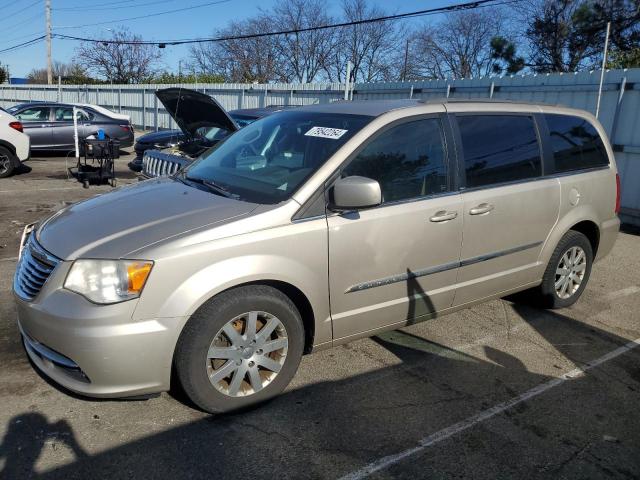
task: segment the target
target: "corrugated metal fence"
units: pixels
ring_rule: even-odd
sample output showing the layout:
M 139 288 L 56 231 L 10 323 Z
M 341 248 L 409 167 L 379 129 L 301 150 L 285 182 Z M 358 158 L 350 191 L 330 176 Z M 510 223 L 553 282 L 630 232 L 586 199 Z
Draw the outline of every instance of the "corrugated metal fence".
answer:
M 351 96 L 354 100 L 408 98 L 429 99 L 446 97 L 465 98 L 489 98 L 528 101 L 564 105 L 595 112 L 600 71 L 568 74 L 531 75 L 452 80 L 437 80 L 414 82 L 356 84 L 352 86 Z M 603 93 L 599 118 L 607 131 L 614 148 L 622 180 L 624 220 L 640 226 L 640 69 L 606 71 L 604 79 Z M 174 125 L 154 95 L 155 89 L 181 85 L 148 85 L 49 86 L 45 85 L 0 85 L 0 106 L 6 107 L 16 103 L 34 100 L 91 103 L 131 115 L 133 124 L 142 129 L 169 128 Z M 226 109 L 251 108 L 273 105 L 300 105 L 335 102 L 344 98 L 345 85 L 338 83 L 316 84 L 187 84 L 181 86 L 213 95 Z

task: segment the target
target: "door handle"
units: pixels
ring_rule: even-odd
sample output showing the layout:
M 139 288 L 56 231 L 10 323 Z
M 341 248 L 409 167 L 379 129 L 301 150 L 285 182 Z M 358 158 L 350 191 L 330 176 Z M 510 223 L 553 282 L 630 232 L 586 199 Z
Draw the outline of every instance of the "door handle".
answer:
M 443 222 L 451 220 L 456 218 L 457 216 L 457 212 L 449 212 L 442 210 L 444 211 L 439 211 L 434 214 L 430 219 L 431 222 Z
M 472 215 L 480 215 L 485 214 L 490 212 L 494 209 L 494 205 L 486 203 L 482 203 L 477 206 L 469 210 L 469 214 Z

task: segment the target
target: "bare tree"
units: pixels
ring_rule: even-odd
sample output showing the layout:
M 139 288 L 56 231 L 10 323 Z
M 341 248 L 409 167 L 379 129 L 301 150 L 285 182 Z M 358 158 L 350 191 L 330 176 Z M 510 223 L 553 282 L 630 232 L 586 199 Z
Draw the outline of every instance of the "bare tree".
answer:
M 416 34 L 412 50 L 412 65 L 423 77 L 432 78 L 442 78 L 446 77 L 463 78 L 483 76 L 491 73 L 494 63 L 492 56 L 491 42 L 493 38 L 500 34 L 503 26 L 502 17 L 498 11 L 493 9 L 481 9 L 458 12 L 451 14 L 444 20 L 434 26 L 427 24 Z
M 76 84 L 93 83 L 93 79 L 88 76 L 86 70 L 80 65 L 74 62 L 68 63 L 58 61 L 54 61 L 52 65 L 52 71 L 55 82 L 60 76 L 63 83 L 70 84 Z M 47 68 L 33 68 L 27 76 L 30 83 L 41 84 L 47 83 Z
M 152 76 L 162 55 L 160 50 L 154 45 L 99 42 L 82 42 L 76 51 L 76 57 L 78 61 L 86 70 L 115 83 L 137 83 L 145 81 Z M 114 31 L 110 40 L 117 42 L 134 42 L 143 40 L 140 36 L 132 34 L 127 28 L 123 27 Z
M 286 81 L 311 82 L 322 72 L 333 47 L 333 36 L 334 32 L 330 29 L 326 29 L 282 35 L 275 39 L 275 44 L 279 57 L 279 62 L 282 67 L 281 74 Z M 331 24 L 335 20 L 326 13 L 326 3 L 320 0 L 280 0 L 271 12 L 265 12 L 265 16 L 270 17 L 275 30 L 295 30 Z
M 372 22 L 340 28 L 335 34 L 334 47 L 325 67 L 328 78 L 332 81 L 337 81 L 341 82 L 345 80 L 347 62 L 351 60 L 352 66 L 351 75 L 351 81 L 363 81 L 367 82 L 387 79 L 397 75 L 398 60 L 398 52 L 404 49 L 406 32 L 398 28 L 394 22 Z M 363 20 L 386 15 L 385 11 L 378 7 L 369 5 L 366 0 L 344 0 L 343 7 L 343 21 L 348 22 Z
M 235 82 L 266 82 L 281 78 L 282 73 L 277 62 L 279 57 L 275 37 L 269 36 L 226 40 L 215 42 L 196 44 L 190 48 L 190 66 L 195 72 L 213 75 L 218 74 L 223 76 L 226 81 Z M 227 37 L 258 34 L 272 31 L 272 26 L 267 16 L 261 16 L 238 22 L 232 22 L 228 28 L 215 32 L 216 37 Z

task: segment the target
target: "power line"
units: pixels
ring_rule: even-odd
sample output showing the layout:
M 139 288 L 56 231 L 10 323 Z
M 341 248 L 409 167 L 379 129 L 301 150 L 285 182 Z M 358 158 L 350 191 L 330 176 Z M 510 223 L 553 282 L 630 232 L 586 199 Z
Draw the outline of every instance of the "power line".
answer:
M 76 11 L 79 13 L 84 13 L 88 11 L 113 10 L 113 6 L 116 6 L 124 4 L 128 4 L 126 8 L 136 8 L 144 6 L 155 5 L 166 3 L 174 2 L 176 0 L 157 0 L 139 4 L 133 3 L 129 0 L 121 0 L 116 2 L 108 3 L 103 3 L 98 7 L 85 7 L 84 5 L 80 6 L 59 8 L 52 8 L 53 11 Z
M 37 0 L 32 3 L 29 4 L 21 9 L 17 11 L 12 13 L 10 12 L 3 12 L 3 16 L 7 19 L 12 19 L 18 14 L 29 9 L 35 5 L 39 3 L 42 3 L 42 0 Z
M 44 35 L 45 31 L 41 30 L 40 31 L 27 34 L 16 37 L 10 38 L 12 39 L 3 40 L 3 43 L 13 42 L 14 41 L 32 37 L 35 35 Z
M 13 46 L 0 50 L 0 54 L 1 53 L 7 52 L 33 45 L 42 41 L 45 39 L 45 35 L 41 36 L 33 39 Z
M 61 34 L 54 34 L 55 38 L 63 39 L 108 44 L 139 45 L 157 45 L 161 46 L 217 42 L 274 36 L 345 27 L 380 22 L 431 15 L 439 13 L 473 9 L 485 6 L 497 6 L 522 0 L 509 0 L 500 2 L 496 0 L 476 0 L 476 1 L 422 10 L 353 21 L 295 29 L 250 34 L 216 37 L 189 39 L 182 39 L 162 41 L 97 39 Z
M 44 13 L 45 12 L 40 12 L 35 15 L 28 18 L 20 22 L 13 24 L 12 25 L 8 27 L 3 29 L 2 32 L 3 34 L 9 32 L 11 32 L 17 29 L 21 26 L 27 23 L 33 22 L 33 21 L 42 17 Z
M 132 17 L 114 20 L 93 23 L 80 25 L 64 26 L 58 26 L 54 27 L 56 30 L 63 29 L 84 28 L 83 27 L 95 26 L 109 24 L 149 18 L 158 16 L 186 11 L 195 9 L 229 2 L 230 0 L 219 0 L 210 2 L 177 9 Z

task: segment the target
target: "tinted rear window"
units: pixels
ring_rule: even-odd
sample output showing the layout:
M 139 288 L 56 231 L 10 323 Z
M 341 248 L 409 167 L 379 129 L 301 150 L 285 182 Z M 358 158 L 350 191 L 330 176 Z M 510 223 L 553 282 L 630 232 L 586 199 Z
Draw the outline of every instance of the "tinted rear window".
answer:
M 541 175 L 541 159 L 536 130 L 533 119 L 527 116 L 517 115 L 471 115 L 457 117 L 462 139 L 466 177 L 466 187 L 470 188 L 537 177 Z
M 556 172 L 564 172 L 606 166 L 610 163 L 603 142 L 595 128 L 585 119 L 566 115 L 546 114 L 545 116 L 551 140 L 552 147 L 554 154 Z

